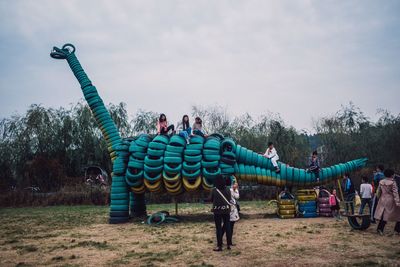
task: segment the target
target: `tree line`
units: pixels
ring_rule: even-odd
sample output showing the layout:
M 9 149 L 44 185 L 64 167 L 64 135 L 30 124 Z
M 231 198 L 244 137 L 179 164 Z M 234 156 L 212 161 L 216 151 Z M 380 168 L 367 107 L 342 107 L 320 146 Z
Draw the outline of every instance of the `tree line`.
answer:
M 256 117 L 246 114 L 239 116 L 230 116 L 226 109 L 217 106 L 205 107 L 193 106 L 191 115 L 201 117 L 208 132 L 216 132 L 233 138 L 239 144 L 257 152 L 264 152 L 269 140 L 274 142 L 282 161 L 291 165 L 304 168 L 311 152 L 318 147 L 325 166 L 361 157 L 368 157 L 370 166 L 380 163 L 396 168 L 400 168 L 400 115 L 396 115 L 384 110 L 379 111 L 379 120 L 372 121 L 357 107 L 353 103 L 349 103 L 331 116 L 318 119 L 315 123 L 315 134 L 297 130 L 283 121 L 278 114 L 268 113 Z M 77 181 L 83 181 L 82 177 L 84 168 L 89 165 L 99 165 L 110 173 L 111 165 L 106 144 L 87 105 L 82 101 L 68 107 L 48 108 L 38 105 L 31 105 L 24 114 L 17 114 L 0 120 L 0 190 L 37 186 L 44 192 L 58 191 L 72 177 L 78 177 Z M 124 103 L 107 105 L 111 115 L 123 137 L 135 136 L 141 133 L 155 134 L 159 113 L 153 111 L 139 110 L 133 116 L 129 116 Z

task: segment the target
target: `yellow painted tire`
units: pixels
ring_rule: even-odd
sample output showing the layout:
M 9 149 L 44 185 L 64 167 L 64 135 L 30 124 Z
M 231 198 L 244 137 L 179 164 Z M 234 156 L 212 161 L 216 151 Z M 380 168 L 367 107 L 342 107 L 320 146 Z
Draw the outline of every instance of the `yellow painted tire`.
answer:
M 282 219 L 288 219 L 295 218 L 295 217 L 294 213 L 293 215 L 277 215 Z
M 145 192 L 145 188 L 146 189 L 144 184 L 143 184 L 139 187 L 131 187 L 131 191 L 134 193 L 139 194 L 141 194 Z
M 294 215 L 296 211 L 294 210 L 280 210 L 279 208 L 278 215 Z
M 165 172 L 164 170 L 163 175 L 163 179 L 169 182 L 175 182 L 180 180 L 180 175 L 181 177 L 180 173 L 178 173 L 173 177 L 169 177 Z
M 297 190 L 297 195 L 315 195 L 316 193 L 314 189 L 299 189 L 301 190 Z
M 197 180 L 192 184 L 188 181 L 186 177 L 183 177 L 182 182 L 183 180 L 183 185 L 186 191 L 194 191 L 198 189 L 201 184 L 202 180 L 202 178 L 203 177 L 199 176 L 195 179 Z
M 316 196 L 314 195 L 298 195 L 297 198 L 300 201 L 316 201 Z
M 145 178 L 144 181 L 144 183 L 147 189 L 153 192 L 154 192 L 161 187 L 162 183 L 161 184 L 162 180 L 163 179 L 160 179 L 153 183 L 148 182 Z
M 291 199 L 282 199 L 278 201 L 278 204 L 281 205 L 294 205 L 295 201 Z
M 179 182 L 176 187 L 172 188 L 168 188 L 166 187 L 167 192 L 171 194 L 177 194 L 181 192 L 182 190 L 182 184 L 183 183 Z
M 208 183 L 205 177 L 202 177 L 202 182 L 205 187 L 212 189 L 213 187 L 213 185 Z
M 295 210 L 295 205 L 293 204 L 289 204 L 291 205 L 278 205 L 279 210 Z

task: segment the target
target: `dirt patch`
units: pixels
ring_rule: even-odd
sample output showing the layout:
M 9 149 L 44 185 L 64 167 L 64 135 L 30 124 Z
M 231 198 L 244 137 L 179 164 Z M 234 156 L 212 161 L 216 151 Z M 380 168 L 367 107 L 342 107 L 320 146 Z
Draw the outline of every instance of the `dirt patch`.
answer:
M 152 227 L 140 221 L 119 225 L 107 225 L 107 207 L 64 207 L 20 209 L 0 209 L 0 266 L 35 266 L 39 265 L 62 266 L 215 266 L 275 266 L 291 265 L 300 266 L 306 265 L 353 266 L 400 265 L 400 236 L 391 235 L 394 225 L 388 223 L 385 237 L 376 235 L 374 226 L 363 232 L 352 231 L 346 221 L 337 221 L 331 218 L 297 219 L 281 220 L 274 217 L 274 208 L 262 202 L 242 202 L 243 218 L 235 226 L 234 242 L 236 246 L 230 251 L 226 250 L 220 253 L 213 252 L 215 238 L 213 218 L 208 206 L 200 205 L 180 205 L 181 223 Z M 149 212 L 160 210 L 175 210 L 172 205 L 149 206 Z

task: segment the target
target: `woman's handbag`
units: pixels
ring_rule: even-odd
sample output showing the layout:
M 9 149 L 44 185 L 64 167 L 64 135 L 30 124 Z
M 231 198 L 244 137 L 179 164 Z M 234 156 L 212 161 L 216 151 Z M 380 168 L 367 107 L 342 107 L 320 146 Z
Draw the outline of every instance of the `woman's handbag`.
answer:
M 224 195 L 217 189 L 216 190 L 222 197 L 227 204 L 230 208 L 230 221 L 234 221 L 234 222 L 239 220 L 239 215 L 238 210 L 235 205 L 228 201 Z

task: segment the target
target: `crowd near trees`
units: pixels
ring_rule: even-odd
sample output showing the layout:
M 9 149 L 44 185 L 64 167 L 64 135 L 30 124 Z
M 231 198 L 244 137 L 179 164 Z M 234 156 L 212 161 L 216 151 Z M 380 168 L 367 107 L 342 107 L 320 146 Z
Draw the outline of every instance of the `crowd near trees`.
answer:
M 381 163 L 396 168 L 400 168 L 400 115 L 394 115 L 387 111 L 381 109 L 378 121 L 370 121 L 358 107 L 350 103 L 331 116 L 319 119 L 315 123 L 314 135 L 304 131 L 300 131 L 288 125 L 276 114 L 268 113 L 255 118 L 248 113 L 238 117 L 231 117 L 225 109 L 217 106 L 202 108 L 195 105 L 192 109 L 192 117 L 201 116 L 206 129 L 210 132 L 217 132 L 233 138 L 240 144 L 257 152 L 264 152 L 268 141 L 273 141 L 283 162 L 299 167 L 304 167 L 312 150 L 319 148 L 325 166 L 361 157 L 368 157 L 371 165 Z M 105 142 L 87 105 L 83 101 L 66 108 L 46 108 L 40 105 L 31 105 L 25 114 L 11 116 L 0 120 L 0 190 L 18 189 L 37 185 L 45 193 L 59 190 L 70 177 L 82 177 L 84 167 L 93 164 L 98 165 L 110 172 L 111 165 Z M 139 110 L 133 117 L 129 116 L 125 104 L 121 103 L 117 105 L 110 104 L 108 108 L 123 137 L 134 136 L 141 133 L 155 134 L 158 112 Z

